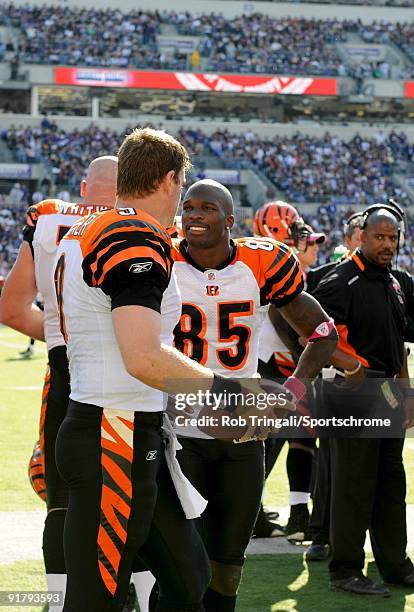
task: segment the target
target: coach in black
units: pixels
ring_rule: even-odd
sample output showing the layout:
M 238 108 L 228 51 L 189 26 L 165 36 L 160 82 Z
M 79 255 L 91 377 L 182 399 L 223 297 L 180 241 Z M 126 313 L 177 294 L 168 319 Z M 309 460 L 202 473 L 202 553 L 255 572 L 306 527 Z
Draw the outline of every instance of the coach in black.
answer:
M 331 587 L 336 590 L 365 595 L 390 596 L 387 586 L 375 584 L 363 575 L 365 536 L 369 528 L 374 555 L 379 571 L 386 582 L 410 587 L 414 586 L 414 566 L 406 554 L 406 518 L 405 497 L 406 487 L 402 453 L 404 440 L 402 434 L 400 438 L 361 438 L 335 437 L 330 440 L 332 467 L 331 537 L 332 555 L 330 562 Z M 343 371 L 347 388 L 357 390 L 371 370 L 377 371 L 382 378 L 400 377 L 405 415 L 404 426 L 408 428 L 414 423 L 414 399 L 409 386 L 404 338 L 406 322 L 407 297 L 399 282 L 392 274 L 389 267 L 398 247 L 401 218 L 392 207 L 376 205 L 366 209 L 362 219 L 361 248 L 321 281 L 314 294 L 326 311 L 334 318 L 341 339 L 331 362 Z M 335 414 L 336 405 L 329 406 Z

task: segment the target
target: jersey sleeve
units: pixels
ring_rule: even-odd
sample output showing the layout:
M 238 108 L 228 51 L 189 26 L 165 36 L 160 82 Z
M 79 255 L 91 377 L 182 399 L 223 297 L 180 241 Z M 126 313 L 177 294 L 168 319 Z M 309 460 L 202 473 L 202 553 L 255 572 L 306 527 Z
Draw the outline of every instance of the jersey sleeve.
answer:
M 99 288 L 111 298 L 111 310 L 121 306 L 134 305 L 145 306 L 160 313 L 163 293 L 168 285 L 171 272 L 170 245 L 159 234 L 151 231 L 149 227 L 142 223 L 134 226 L 134 221 L 120 221 L 108 225 L 101 230 L 97 238 L 90 244 L 82 248 L 83 256 L 82 264 L 84 281 L 91 287 Z
M 279 308 L 286 305 L 304 290 L 304 281 L 302 271 L 297 257 L 289 247 L 281 243 L 277 243 L 277 248 L 271 253 L 272 257 L 267 259 L 264 271 L 264 282 L 260 291 L 262 303 L 271 303 Z
M 33 245 L 33 241 L 37 223 L 39 216 L 43 214 L 57 213 L 57 203 L 53 200 L 45 200 L 36 204 L 32 205 L 27 209 L 25 223 L 22 234 L 23 236 L 23 241 L 28 242 L 32 252 L 33 257 L 34 256 Z

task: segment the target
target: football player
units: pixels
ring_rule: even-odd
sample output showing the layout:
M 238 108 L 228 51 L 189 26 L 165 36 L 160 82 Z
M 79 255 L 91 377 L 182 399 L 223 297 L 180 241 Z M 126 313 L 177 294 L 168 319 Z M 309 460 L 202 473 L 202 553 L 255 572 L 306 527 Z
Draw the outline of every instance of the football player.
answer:
M 257 537 L 286 536 L 291 542 L 300 542 L 311 537 L 308 528 L 309 516 L 308 503 L 310 496 L 310 487 L 315 441 L 312 435 L 304 430 L 299 436 L 289 440 L 289 448 L 286 465 L 290 491 L 289 495 L 290 515 L 287 526 L 283 527 L 272 520 L 272 515 L 266 515 L 261 508 L 254 532 Z M 254 225 L 255 235 L 266 236 L 270 235 L 292 246 L 297 253 L 306 282 L 307 269 L 317 254 L 318 244 L 325 239 L 324 235 L 315 234 L 312 241 L 312 229 L 305 224 L 294 207 L 281 201 L 266 204 L 256 212 Z M 261 375 L 270 378 L 285 378 L 291 375 L 299 358 L 301 349 L 296 340 L 296 334 L 290 334 L 289 327 L 277 311 L 272 305 L 262 327 L 259 348 L 259 371 Z M 270 474 L 282 448 L 286 440 L 282 437 L 270 438 L 266 441 L 266 477 Z M 303 403 L 297 407 L 304 414 L 308 413 L 308 407 Z
M 29 207 L 21 245 L 17 259 L 6 281 L 0 301 L 0 318 L 1 322 L 33 338 L 46 341 L 48 353 L 48 365 L 43 392 L 40 422 L 40 447 L 41 473 L 45 476 L 47 512 L 43 535 L 43 553 L 48 587 L 49 591 L 65 592 L 66 574 L 63 547 L 63 530 L 68 501 L 68 490 L 57 469 L 55 459 L 55 444 L 57 433 L 66 413 L 69 399 L 69 375 L 65 341 L 59 327 L 59 319 L 56 304 L 55 290 L 52 278 L 52 268 L 58 245 L 65 234 L 76 221 L 85 215 L 102 210 L 114 204 L 116 190 L 117 158 L 108 156 L 95 159 L 89 166 L 85 180 L 81 181 L 80 192 L 83 199 L 82 204 L 49 199 Z M 41 295 L 44 303 L 44 314 L 33 302 L 38 291 Z M 57 605 L 49 608 L 56 612 L 63 607 Z
M 68 579 L 64 612 L 107 612 L 121 608 L 127 592 L 133 562 L 138 552 L 142 563 L 158 578 L 161 589 L 157 610 L 198 612 L 210 575 L 206 553 L 192 521 L 185 517 L 199 515 L 206 505 L 191 487 L 190 498 L 182 495 L 189 489 L 182 479 L 173 480 L 168 466 L 173 466 L 174 437 L 167 447 L 164 441 L 163 418 L 164 401 L 161 390 L 177 390 L 176 379 L 198 379 L 208 389 L 217 381 L 210 371 L 188 360 L 172 347 L 172 331 L 178 319 L 180 302 L 172 269 L 171 241 L 164 228 L 172 225 L 189 161 L 187 152 L 179 142 L 164 132 L 145 129 L 132 131 L 119 149 L 116 209 L 90 217 L 72 228 L 59 246 L 55 269 L 57 298 L 61 314 L 61 328 L 67 336 L 71 378 L 71 396 L 68 412 L 59 433 L 56 450 L 59 469 L 69 485 L 70 498 L 65 531 L 65 551 Z M 164 298 L 169 290 L 170 298 L 165 305 Z
M 312 339 L 289 379 L 295 388 L 300 377 L 310 379 L 317 375 L 336 345 L 336 331 L 319 305 L 303 291 L 303 279 L 298 261 L 291 248 L 270 238 L 244 238 L 233 240 L 229 236 L 234 220 L 233 199 L 228 189 L 219 183 L 207 179 L 196 182 L 188 190 L 183 201 L 182 223 L 185 239 L 175 245 L 173 253 L 177 278 L 182 300 L 182 312 L 180 320 L 174 331 L 175 346 L 185 354 L 224 377 L 249 378 L 257 376 L 260 330 L 269 304 L 273 304 L 292 325 Z M 237 444 L 213 438 L 193 426 L 181 426 L 178 416 L 175 420 L 178 437 L 184 449 L 179 454 L 179 460 L 186 475 L 208 501 L 207 509 L 197 523 L 211 561 L 212 579 L 203 603 L 207 612 L 231 612 L 235 609 L 237 593 L 241 578 L 245 551 L 253 530 L 261 499 L 264 479 L 264 450 L 262 441 L 253 440 Z M 327 334 L 323 338 L 314 330 L 325 321 Z M 296 400 L 306 391 L 300 383 L 296 388 Z

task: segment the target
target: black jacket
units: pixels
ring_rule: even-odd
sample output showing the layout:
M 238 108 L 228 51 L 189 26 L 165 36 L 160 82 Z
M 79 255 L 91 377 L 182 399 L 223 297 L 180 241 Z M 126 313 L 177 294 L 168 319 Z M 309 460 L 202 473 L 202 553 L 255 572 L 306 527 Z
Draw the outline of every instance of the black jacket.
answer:
M 401 283 L 390 269 L 377 266 L 369 262 L 359 250 L 350 258 L 339 264 L 327 275 L 322 279 L 313 294 L 330 316 L 334 318 L 340 337 L 338 347 L 354 354 L 372 369 L 385 372 L 385 376 L 390 377 L 399 372 L 403 363 L 404 353 L 404 336 L 406 325 L 406 314 L 411 306 L 409 296 L 414 294 L 413 279 L 407 274 Z

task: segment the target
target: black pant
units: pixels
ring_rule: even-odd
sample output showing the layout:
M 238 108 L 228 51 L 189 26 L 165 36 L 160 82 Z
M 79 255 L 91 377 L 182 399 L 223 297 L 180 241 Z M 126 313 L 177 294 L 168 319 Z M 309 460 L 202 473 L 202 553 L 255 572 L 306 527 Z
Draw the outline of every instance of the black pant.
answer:
M 264 484 L 264 452 L 263 443 L 254 441 L 240 444 L 229 443 L 221 440 L 211 440 L 179 437 L 183 449 L 177 454 L 182 470 L 196 488 L 209 502 L 206 510 L 196 523 L 211 560 L 228 565 L 243 565 L 247 546 L 251 537 L 259 509 Z
M 330 444 L 328 438 L 319 438 L 319 446 L 317 454 L 317 463 L 315 485 L 313 495 L 313 507 L 309 525 L 313 542 L 317 544 L 326 544 L 329 542 L 330 522 L 331 486 Z
M 46 377 L 42 400 L 42 408 L 40 422 L 40 446 L 44 455 L 47 504 L 48 511 L 55 508 L 67 508 L 68 500 L 68 487 L 61 477 L 56 466 L 55 451 L 56 440 L 59 429 L 67 413 L 70 389 L 70 384 L 66 346 L 59 346 L 50 350 L 48 356 L 49 373 Z
M 45 522 L 43 533 L 43 555 L 46 574 L 62 574 L 66 573 L 63 545 L 63 535 L 66 510 L 68 503 L 68 487 L 60 475 L 56 465 L 55 450 L 57 435 L 66 414 L 68 406 L 70 389 L 68 363 L 65 346 L 59 346 L 50 350 L 48 356 L 48 366 L 43 389 L 39 431 L 39 435 L 43 472 L 45 477 L 46 499 L 48 513 Z
M 399 581 L 413 568 L 412 563 L 406 556 L 407 537 L 406 530 L 406 510 L 405 501 L 406 485 L 402 454 L 404 440 L 400 438 L 370 439 L 356 438 L 330 438 L 332 479 L 331 528 L 332 556 L 329 567 L 332 580 L 361 574 L 364 566 L 364 545 L 367 529 L 369 529 L 375 558 L 379 570 L 384 579 L 390 581 Z
M 65 524 L 64 543 L 68 577 L 64 612 L 105 612 L 122 610 L 129 584 L 133 558 L 138 554 L 145 565 L 156 577 L 160 585 L 160 599 L 156 610 L 172 612 L 203 611 L 202 600 L 210 578 L 208 557 L 193 522 L 186 519 L 171 480 L 164 456 L 164 444 L 161 431 L 162 413 L 146 413 L 104 410 L 96 406 L 70 401 L 68 413 L 60 430 L 56 446 L 58 467 L 69 486 L 69 505 Z

